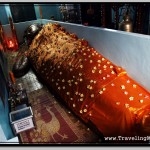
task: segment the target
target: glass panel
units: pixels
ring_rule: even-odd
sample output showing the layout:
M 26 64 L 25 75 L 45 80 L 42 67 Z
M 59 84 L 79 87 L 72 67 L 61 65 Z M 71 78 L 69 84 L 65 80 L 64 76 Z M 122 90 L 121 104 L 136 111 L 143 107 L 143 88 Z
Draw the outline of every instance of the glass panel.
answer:
M 22 119 L 28 117 L 32 115 L 30 108 L 24 110 L 20 110 L 14 113 L 13 111 L 11 114 L 11 118 L 12 122 Z

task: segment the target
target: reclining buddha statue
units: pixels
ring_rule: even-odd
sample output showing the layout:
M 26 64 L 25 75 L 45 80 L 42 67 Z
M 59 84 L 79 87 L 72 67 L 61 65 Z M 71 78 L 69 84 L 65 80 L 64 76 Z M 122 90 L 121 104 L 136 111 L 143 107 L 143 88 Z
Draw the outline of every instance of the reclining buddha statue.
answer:
M 58 24 L 54 23 L 46 23 L 42 28 L 40 32 L 36 35 L 31 44 L 27 52 L 27 56 L 34 68 L 37 73 L 57 94 L 76 115 L 87 124 L 89 123 L 93 125 L 97 130 L 105 136 L 125 136 L 146 135 L 150 135 L 150 93 L 146 90 L 138 83 L 128 76 L 127 72 L 121 67 L 114 64 L 102 55 L 95 49 L 84 39 L 79 39 L 76 34 L 72 33 L 68 33 L 64 28 Z

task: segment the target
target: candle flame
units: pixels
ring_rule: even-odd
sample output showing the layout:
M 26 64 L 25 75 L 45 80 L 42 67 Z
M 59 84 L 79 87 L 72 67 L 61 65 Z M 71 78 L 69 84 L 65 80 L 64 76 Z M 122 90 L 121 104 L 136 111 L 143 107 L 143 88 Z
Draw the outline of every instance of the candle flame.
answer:
M 8 46 L 9 48 L 13 48 L 14 46 L 14 44 L 12 40 L 9 40 L 8 42 Z

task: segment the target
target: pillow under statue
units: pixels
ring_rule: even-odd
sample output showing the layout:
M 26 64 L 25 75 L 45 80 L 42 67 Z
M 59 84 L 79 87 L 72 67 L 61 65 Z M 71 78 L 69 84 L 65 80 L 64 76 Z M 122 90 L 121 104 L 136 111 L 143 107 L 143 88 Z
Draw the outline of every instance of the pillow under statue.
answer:
M 28 59 L 25 54 L 28 49 L 28 47 L 31 43 L 34 38 L 38 33 L 41 30 L 42 26 L 43 25 L 37 24 L 33 24 L 29 26 L 28 26 L 24 33 L 23 39 L 24 37 L 24 43 L 22 45 L 19 49 L 19 53 L 17 54 L 16 61 L 13 66 L 12 71 L 13 72 L 15 77 L 18 78 L 24 76 L 30 69 L 30 64 Z
M 30 70 L 30 66 L 29 61 L 25 54 L 23 52 L 23 54 L 19 56 L 20 57 L 16 59 L 18 60 L 14 63 L 12 70 L 12 72 L 13 72 L 15 77 L 18 78 L 23 76 Z

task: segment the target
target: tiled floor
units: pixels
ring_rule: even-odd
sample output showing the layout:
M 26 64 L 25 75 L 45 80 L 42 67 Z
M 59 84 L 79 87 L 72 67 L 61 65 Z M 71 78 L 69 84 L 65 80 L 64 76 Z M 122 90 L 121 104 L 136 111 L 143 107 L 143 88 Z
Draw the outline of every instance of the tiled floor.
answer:
M 36 76 L 32 70 L 30 70 L 27 74 L 20 78 L 16 79 L 16 83 L 18 84 L 21 83 L 24 88 L 26 88 L 27 93 L 37 90 L 43 88 L 43 87 L 42 83 L 39 82 Z

